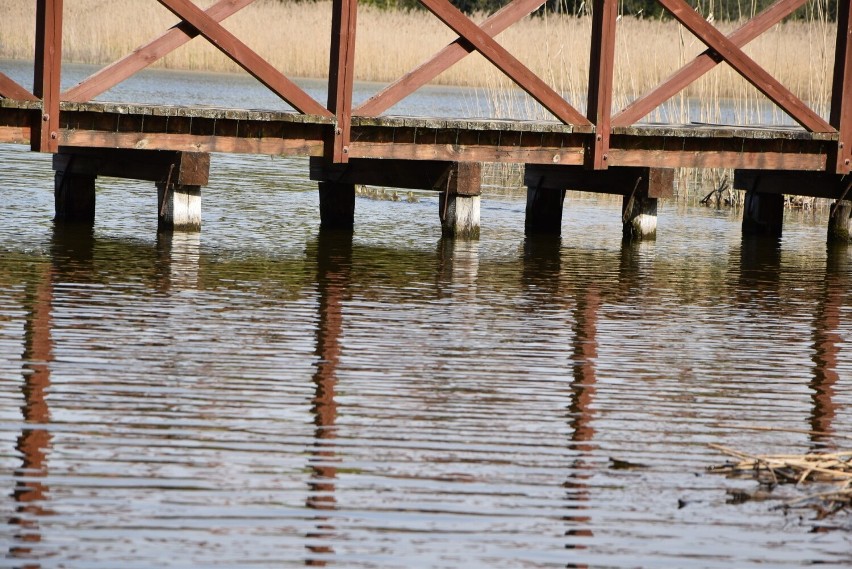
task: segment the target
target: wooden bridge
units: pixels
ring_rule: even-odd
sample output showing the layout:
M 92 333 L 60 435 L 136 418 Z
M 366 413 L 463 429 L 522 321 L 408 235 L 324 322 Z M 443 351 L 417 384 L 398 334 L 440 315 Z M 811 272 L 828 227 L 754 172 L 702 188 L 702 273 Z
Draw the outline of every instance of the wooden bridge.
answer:
M 441 191 L 440 214 L 445 234 L 478 235 L 482 162 L 524 163 L 528 194 L 526 232 L 559 234 L 566 189 L 624 195 L 623 226 L 627 238 L 647 238 L 655 235 L 657 200 L 673 195 L 673 168 L 735 168 L 737 188 L 748 190 L 743 222 L 744 232 L 780 235 L 784 193 L 835 199 L 828 237 L 848 241 L 852 202 L 846 200 L 852 180 L 852 70 L 850 0 L 839 0 L 830 116 L 826 120 L 749 57 L 741 48 L 804 5 L 807 0 L 779 0 L 726 37 L 682 0 L 658 0 L 668 14 L 704 43 L 707 49 L 659 85 L 621 109 L 612 109 L 618 0 L 594 0 L 586 113 L 581 113 L 497 42 L 493 37 L 542 5 L 543 0 L 514 0 L 478 25 L 445 0 L 420 0 L 421 4 L 457 34 L 458 39 L 355 109 L 352 104 L 357 0 L 333 0 L 328 101 L 324 107 L 219 23 L 254 0 L 220 0 L 205 11 L 188 0 L 156 0 L 179 18 L 180 23 L 65 92 L 61 90 L 63 0 L 36 0 L 34 87 L 31 92 L 0 71 L 0 142 L 29 143 L 33 151 L 54 153 L 57 221 L 94 221 L 96 176 L 110 176 L 154 181 L 158 187 L 160 225 L 178 228 L 200 228 L 200 187 L 208 183 L 210 152 L 310 156 L 310 177 L 319 182 L 321 224 L 326 227 L 353 227 L 356 183 Z M 286 112 L 93 102 L 94 98 L 199 35 L 205 38 L 294 109 Z M 553 121 L 467 120 L 456 117 L 424 118 L 383 116 L 385 111 L 476 50 L 554 116 Z M 728 64 L 801 127 L 765 127 L 638 124 L 652 111 L 719 64 Z

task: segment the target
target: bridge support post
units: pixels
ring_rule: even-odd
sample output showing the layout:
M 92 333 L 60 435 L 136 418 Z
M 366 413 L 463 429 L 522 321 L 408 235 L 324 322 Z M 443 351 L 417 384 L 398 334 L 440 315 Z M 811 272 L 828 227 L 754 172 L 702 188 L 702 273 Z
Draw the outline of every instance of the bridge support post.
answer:
M 447 172 L 447 178 L 440 194 L 439 205 L 439 214 L 442 226 L 442 236 L 466 239 L 478 239 L 480 232 L 481 176 L 481 163 L 454 163 Z
M 565 190 L 549 189 L 531 185 L 527 189 L 527 197 L 525 219 L 525 235 L 548 235 L 559 236 L 561 232 L 563 209 Z
M 752 190 L 748 190 L 745 196 L 742 226 L 742 234 L 747 235 L 758 235 L 780 237 L 782 233 L 784 204 L 784 195 L 779 193 L 763 193 Z
M 852 201 L 846 200 L 838 200 L 831 205 L 827 236 L 828 243 L 835 243 L 842 244 L 850 242 L 850 225 L 852 225 Z
M 330 229 L 352 231 L 354 227 L 355 197 L 355 183 L 341 183 L 318 181 L 320 206 L 320 225 L 322 229 Z
M 201 231 L 201 187 L 196 185 L 183 185 L 172 183 L 156 182 L 158 198 L 158 230 Z
M 656 236 L 657 226 L 657 208 L 658 202 L 657 198 L 648 197 L 647 193 L 643 193 L 624 196 L 622 205 L 623 239 L 629 241 L 654 240 Z
M 55 172 L 54 183 L 55 211 L 54 221 L 71 223 L 94 224 L 95 218 L 95 207 L 96 199 L 95 186 L 96 176 L 92 174 L 84 174 L 72 173 L 69 169 Z

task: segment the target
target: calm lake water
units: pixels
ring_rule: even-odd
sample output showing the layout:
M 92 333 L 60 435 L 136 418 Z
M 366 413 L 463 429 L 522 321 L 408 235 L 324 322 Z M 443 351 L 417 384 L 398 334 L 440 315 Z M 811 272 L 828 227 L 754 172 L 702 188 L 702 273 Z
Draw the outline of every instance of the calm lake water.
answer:
M 619 203 L 568 197 L 561 240 L 525 240 L 523 194 L 489 191 L 482 203 L 482 237 L 477 243 L 441 240 L 436 195 L 418 192 L 414 203 L 357 199 L 355 235 L 319 234 L 318 195 L 304 159 L 214 155 L 210 186 L 203 190 L 204 228 L 200 234 L 157 234 L 154 184 L 100 178 L 96 225 L 92 231 L 54 227 L 50 158 L 0 144 L 0 484 L 0 541 L 5 551 L 0 567 L 503 567 L 751 567 L 852 566 L 852 518 L 842 513 L 820 521 L 814 509 L 781 509 L 783 502 L 822 487 L 776 489 L 769 500 L 738 502 L 731 493 L 757 490 L 757 483 L 705 471 L 727 460 L 711 442 L 754 454 L 801 453 L 852 447 L 852 310 L 852 251 L 825 249 L 825 221 L 791 213 L 780 242 L 742 241 L 738 213 L 662 203 L 657 242 L 630 246 L 621 243 Z

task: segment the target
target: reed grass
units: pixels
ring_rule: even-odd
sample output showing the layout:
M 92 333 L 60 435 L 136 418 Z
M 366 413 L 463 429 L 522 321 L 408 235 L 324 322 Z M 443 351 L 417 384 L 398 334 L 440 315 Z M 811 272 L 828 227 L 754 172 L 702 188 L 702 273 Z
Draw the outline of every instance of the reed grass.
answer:
M 300 3 L 259 0 L 225 21 L 223 25 L 290 77 L 327 77 L 331 3 L 325 0 Z M 105 64 L 116 60 L 175 24 L 178 19 L 154 0 L 65 0 L 63 59 L 68 62 Z M 397 79 L 455 38 L 454 33 L 426 11 L 381 10 L 366 4 L 359 7 L 355 72 L 357 80 L 387 82 Z M 498 39 L 509 51 L 568 98 L 580 104 L 585 95 L 591 22 L 589 17 L 547 13 L 542 17 L 527 17 L 501 34 Z M 621 107 L 638 94 L 646 91 L 704 49 L 704 45 L 674 22 L 623 17 L 618 21 L 615 75 L 615 107 Z M 796 21 L 780 24 L 750 44 L 745 51 L 804 100 L 823 104 L 829 99 L 834 25 L 824 19 L 806 22 Z M 754 105 L 753 88 L 723 64 L 690 87 L 682 96 L 702 98 L 701 115 L 708 121 L 720 115 L 723 99 L 735 99 L 744 114 Z M 0 58 L 32 59 L 35 11 L 32 3 L 21 0 L 0 0 Z M 200 37 L 155 64 L 165 68 L 216 71 L 236 71 L 236 65 Z M 478 54 L 473 54 L 437 78 L 435 83 L 503 89 L 512 83 Z M 200 7 L 209 7 L 213 0 L 195 0 Z M 722 23 L 720 29 L 729 32 L 736 23 Z

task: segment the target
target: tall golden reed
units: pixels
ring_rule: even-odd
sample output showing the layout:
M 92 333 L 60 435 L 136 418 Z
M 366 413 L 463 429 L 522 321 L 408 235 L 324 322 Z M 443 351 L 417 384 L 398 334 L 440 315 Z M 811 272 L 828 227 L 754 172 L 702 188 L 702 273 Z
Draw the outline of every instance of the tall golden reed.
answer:
M 224 22 L 224 26 L 290 77 L 327 77 L 331 8 L 329 0 L 298 3 L 260 0 Z M 65 0 L 64 60 L 70 62 L 103 64 L 116 60 L 176 23 L 177 19 L 154 0 Z M 384 11 L 368 6 L 359 6 L 355 73 L 358 80 L 390 82 L 410 70 L 456 37 L 448 28 L 426 11 Z M 587 82 L 590 18 L 548 14 L 543 17 L 527 17 L 498 38 L 508 50 L 567 97 L 581 106 Z M 834 24 L 823 21 L 781 23 L 749 45 L 745 51 L 802 99 L 824 107 L 830 94 Z M 705 48 L 701 42 L 674 22 L 624 17 L 618 22 L 614 107 L 619 108 L 657 83 Z M 722 64 L 687 90 L 681 97 L 701 97 L 701 120 L 713 121 L 725 99 L 735 99 L 744 114 L 759 100 L 753 88 L 728 67 Z M 0 0 L 0 58 L 32 59 L 35 9 L 32 2 L 21 0 Z M 156 64 L 165 68 L 219 71 L 237 71 L 236 65 L 199 37 Z M 435 83 L 486 87 L 498 91 L 512 83 L 476 53 L 438 77 Z M 719 26 L 726 33 L 738 24 L 726 23 Z M 195 0 L 201 8 L 211 5 L 213 0 Z

